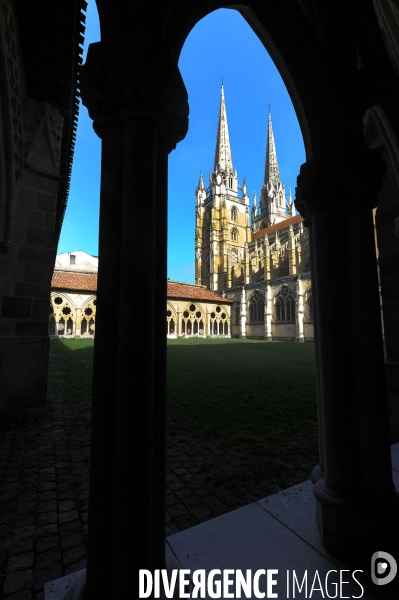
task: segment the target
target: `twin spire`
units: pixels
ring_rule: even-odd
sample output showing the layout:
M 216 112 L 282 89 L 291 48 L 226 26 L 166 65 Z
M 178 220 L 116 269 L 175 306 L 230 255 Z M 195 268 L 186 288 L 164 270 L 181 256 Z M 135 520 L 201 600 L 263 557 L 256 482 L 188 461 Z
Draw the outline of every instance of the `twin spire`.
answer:
M 214 167 L 215 172 L 219 169 L 226 172 L 233 172 L 233 167 L 232 156 L 229 136 L 226 107 L 224 92 L 224 85 L 221 86 L 221 93 L 219 115 L 216 144 Z M 266 157 L 264 177 L 264 184 L 270 181 L 276 183 L 280 181 L 279 171 L 270 110 L 269 104 L 267 141 L 266 146 Z
M 270 108 L 269 104 L 268 123 L 268 128 L 266 148 L 266 157 L 264 179 L 265 186 L 269 181 L 275 183 L 279 182 L 280 180 L 278 164 L 273 131 L 271 117 Z
M 229 135 L 225 100 L 224 95 L 224 85 L 221 86 L 221 94 L 219 116 L 216 145 L 214 165 L 214 171 L 216 172 L 220 170 L 226 172 L 233 172 L 232 154 L 231 151 Z

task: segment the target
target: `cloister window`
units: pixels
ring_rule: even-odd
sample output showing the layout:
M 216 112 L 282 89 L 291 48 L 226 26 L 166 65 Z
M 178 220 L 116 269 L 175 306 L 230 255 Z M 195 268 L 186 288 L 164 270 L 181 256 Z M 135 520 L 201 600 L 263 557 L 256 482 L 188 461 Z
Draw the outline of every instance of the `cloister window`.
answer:
M 209 316 L 209 331 L 211 336 L 229 336 L 229 319 L 227 315 L 227 311 L 221 306 L 217 306 L 214 311 L 211 312 Z
M 295 323 L 295 299 L 293 293 L 287 285 L 283 285 L 279 291 L 275 298 L 276 321 L 280 322 L 291 323 Z
M 205 329 L 204 325 L 205 321 L 205 316 L 203 310 L 199 306 L 194 304 L 190 304 L 188 308 L 183 312 L 181 324 L 181 332 L 183 335 L 190 336 L 196 335 L 197 336 L 201 336 L 205 335 Z
M 234 206 L 231 210 L 231 221 L 235 223 L 236 221 L 237 223 L 237 210 Z
M 231 231 L 231 240 L 233 241 L 237 241 L 237 231 L 234 227 Z
M 262 293 L 257 290 L 254 291 L 249 300 L 249 312 L 250 322 L 264 322 L 264 297 Z
M 166 312 L 166 317 L 167 323 L 166 321 L 167 335 L 170 336 L 175 336 L 176 331 L 175 322 L 176 324 L 175 315 L 169 308 Z

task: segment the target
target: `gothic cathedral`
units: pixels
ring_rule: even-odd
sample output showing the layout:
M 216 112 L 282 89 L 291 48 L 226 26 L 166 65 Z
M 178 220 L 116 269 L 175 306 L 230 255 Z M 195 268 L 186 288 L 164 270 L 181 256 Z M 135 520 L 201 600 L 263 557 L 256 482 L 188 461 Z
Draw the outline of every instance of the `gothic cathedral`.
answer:
M 290 191 L 288 201 L 280 177 L 270 111 L 268 115 L 268 124 L 264 178 L 258 204 L 255 194 L 251 208 L 245 177 L 242 186 L 238 181 L 237 171 L 233 168 L 224 91 L 222 85 L 217 133 L 214 167 L 206 188 L 201 173 L 196 191 L 195 270 L 196 284 L 204 286 L 234 301 L 231 317 L 231 336 L 236 337 L 298 341 L 313 341 L 312 293 L 310 279 L 310 256 L 308 235 L 301 216 L 296 214 L 294 203 Z

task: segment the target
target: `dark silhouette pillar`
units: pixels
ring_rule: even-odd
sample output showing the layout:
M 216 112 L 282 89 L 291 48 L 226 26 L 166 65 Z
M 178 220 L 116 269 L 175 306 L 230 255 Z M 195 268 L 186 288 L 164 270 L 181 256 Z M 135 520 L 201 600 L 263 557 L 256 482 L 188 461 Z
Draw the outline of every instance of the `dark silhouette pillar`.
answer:
M 81 75 L 82 97 L 102 141 L 102 156 L 96 336 L 94 354 L 92 431 L 90 472 L 87 577 L 85 593 L 87 598 L 118 600 L 134 596 L 132 574 L 143 568 L 151 570 L 164 567 L 165 538 L 165 436 L 166 355 L 165 316 L 166 294 L 167 187 L 167 154 L 186 134 L 188 123 L 187 94 L 179 72 L 167 46 L 138 36 L 91 44 Z
M 363 552 L 369 558 L 378 546 L 397 552 L 393 521 L 396 511 L 394 487 L 392 480 L 382 338 L 376 260 L 373 230 L 372 209 L 377 203 L 377 194 L 385 173 L 385 164 L 374 151 L 364 150 L 353 154 L 313 159 L 302 165 L 298 181 L 296 206 L 303 216 L 311 222 L 312 258 L 312 283 L 315 287 L 315 338 L 317 342 L 319 381 L 319 422 L 324 472 L 314 488 L 317 505 L 317 518 L 324 546 L 337 556 L 350 558 Z

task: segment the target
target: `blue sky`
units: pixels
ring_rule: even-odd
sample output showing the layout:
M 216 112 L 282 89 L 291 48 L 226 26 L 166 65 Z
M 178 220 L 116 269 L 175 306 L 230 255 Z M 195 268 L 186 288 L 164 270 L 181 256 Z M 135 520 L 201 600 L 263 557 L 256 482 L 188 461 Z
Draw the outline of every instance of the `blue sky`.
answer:
M 265 156 L 268 103 L 270 105 L 281 179 L 287 191 L 291 186 L 293 193 L 300 165 L 306 160 L 302 137 L 292 104 L 282 79 L 265 49 L 243 18 L 235 10 L 223 9 L 212 13 L 198 23 L 187 38 L 180 57 L 179 66 L 188 92 L 190 109 L 189 130 L 186 137 L 169 156 L 168 264 L 168 275 L 171 279 L 194 282 L 194 227 L 195 191 L 201 170 L 206 184 L 213 166 L 222 74 L 224 78 L 226 106 L 233 161 L 241 184 L 245 174 L 251 199 L 255 190 L 258 198 L 263 179 Z M 58 253 L 81 250 L 97 256 L 100 168 L 100 141 L 94 132 L 85 107 L 81 106 L 68 204 L 58 248 Z M 88 5 L 85 55 L 89 43 L 99 41 L 99 29 L 95 3 L 91 0 Z

